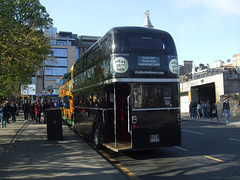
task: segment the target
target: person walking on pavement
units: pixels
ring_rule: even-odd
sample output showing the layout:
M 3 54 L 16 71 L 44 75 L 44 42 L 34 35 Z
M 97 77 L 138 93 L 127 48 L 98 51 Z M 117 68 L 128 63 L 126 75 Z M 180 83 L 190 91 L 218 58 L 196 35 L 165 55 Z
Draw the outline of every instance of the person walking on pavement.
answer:
M 30 106 L 30 110 L 31 116 L 32 121 L 35 120 L 36 116 L 35 118 L 35 107 L 36 101 L 34 104 L 33 102 Z
M 53 99 L 50 99 L 49 104 L 50 104 L 50 108 L 55 108 L 54 104 L 52 100 Z
M 206 108 L 206 104 L 202 101 L 201 100 L 201 104 L 202 108 L 201 110 L 202 114 L 202 117 L 205 118 Z
M 211 108 L 209 100 L 206 102 L 206 113 L 205 113 L 207 118 L 210 118 L 211 116 Z
M 38 101 L 36 105 L 35 103 L 35 107 L 36 121 L 37 123 L 41 123 L 40 119 L 41 121 L 41 117 L 42 107 L 40 101 Z
M 13 103 L 12 101 L 11 110 L 12 122 L 16 122 L 16 117 L 17 107 L 14 101 Z
M 0 102 L 0 121 L 2 121 L 2 104 Z
M 211 108 L 211 121 L 213 117 L 216 117 L 217 119 L 217 121 L 219 121 L 218 117 L 217 106 L 214 102 Z
M 46 123 L 46 115 L 45 110 L 51 108 L 50 105 L 46 99 L 45 102 L 43 106 L 44 122 L 45 125 Z
M 24 112 L 24 121 L 27 121 L 28 120 L 28 116 L 30 108 L 30 107 L 27 100 L 25 100 L 23 105 L 22 108 Z
M 2 115 L 1 114 L 2 118 L 1 121 L 1 125 L 2 129 L 4 126 L 6 129 L 6 126 L 8 114 L 7 104 L 5 103 L 3 103 L 3 106 L 0 111 Z
M 197 118 L 201 118 L 202 115 L 201 112 L 202 107 L 200 101 L 197 103 Z
M 57 100 L 54 102 L 54 104 L 55 108 L 59 108 L 59 104 Z
M 7 123 L 9 123 L 10 125 L 10 123 L 9 119 L 11 115 L 11 112 L 10 107 L 11 109 L 9 101 L 6 101 L 7 113 Z
M 230 116 L 231 115 L 230 110 L 230 106 L 227 98 L 226 98 L 223 104 L 223 110 L 225 114 L 225 119 L 227 124 L 228 123 L 228 119 Z

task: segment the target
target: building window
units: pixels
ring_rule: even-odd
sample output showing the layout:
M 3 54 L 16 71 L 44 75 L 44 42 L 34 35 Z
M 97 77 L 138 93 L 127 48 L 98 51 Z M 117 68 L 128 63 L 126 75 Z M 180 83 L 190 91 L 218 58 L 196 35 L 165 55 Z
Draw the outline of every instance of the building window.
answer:
M 56 58 L 53 60 L 45 60 L 45 65 L 48 66 L 56 66 L 54 67 L 59 66 L 67 66 L 67 58 Z
M 45 67 L 45 75 L 48 76 L 63 76 L 66 72 L 67 74 L 67 68 L 59 68 Z
M 79 57 L 79 48 L 77 47 L 75 47 L 75 59 L 76 61 Z
M 53 56 L 58 57 L 67 57 L 67 49 L 58 49 L 54 48 L 52 49 L 54 52 Z
M 56 43 L 56 45 L 61 45 L 66 46 L 67 45 L 67 41 L 59 41 L 59 39 Z
M 56 40 L 49 40 L 51 41 L 51 45 L 56 45 Z

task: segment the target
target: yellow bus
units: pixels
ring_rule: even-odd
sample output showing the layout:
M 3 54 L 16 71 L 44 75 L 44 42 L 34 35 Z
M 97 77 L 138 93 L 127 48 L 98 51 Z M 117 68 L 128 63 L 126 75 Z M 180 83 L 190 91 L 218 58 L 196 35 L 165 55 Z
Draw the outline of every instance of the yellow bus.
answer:
M 72 116 L 74 110 L 73 103 L 72 85 L 72 78 L 73 66 L 71 69 L 71 72 L 64 74 L 64 75 L 60 80 L 59 99 L 60 97 L 61 105 L 62 117 L 64 121 L 71 125 L 73 125 Z

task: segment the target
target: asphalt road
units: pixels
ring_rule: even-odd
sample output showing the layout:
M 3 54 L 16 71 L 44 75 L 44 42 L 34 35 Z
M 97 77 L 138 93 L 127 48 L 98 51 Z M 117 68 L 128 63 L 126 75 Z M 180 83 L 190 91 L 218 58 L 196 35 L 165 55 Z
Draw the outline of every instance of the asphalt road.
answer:
M 144 180 L 161 179 L 166 179 L 177 180 L 181 179 L 188 180 L 203 180 L 221 179 L 228 180 L 240 180 L 240 128 L 223 125 L 194 122 L 186 122 L 182 122 L 182 144 L 180 147 L 160 148 L 152 150 L 127 152 L 123 153 L 115 153 L 108 150 L 104 150 L 110 157 L 121 164 L 125 168 L 126 168 L 137 177 Z

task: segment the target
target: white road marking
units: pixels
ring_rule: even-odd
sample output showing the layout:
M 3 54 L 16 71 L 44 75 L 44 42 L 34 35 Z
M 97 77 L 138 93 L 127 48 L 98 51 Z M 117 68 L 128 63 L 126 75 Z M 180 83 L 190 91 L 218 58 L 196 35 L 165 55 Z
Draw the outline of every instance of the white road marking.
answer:
M 231 138 L 227 138 L 230 140 L 236 141 L 240 142 L 240 140 L 239 139 Z
M 183 132 L 194 133 L 195 134 L 204 135 L 206 133 L 204 133 L 193 131 L 186 130 L 182 129 Z
M 183 151 L 187 151 L 186 152 L 190 150 L 187 150 L 187 149 L 176 146 L 173 147 L 175 148 Z

